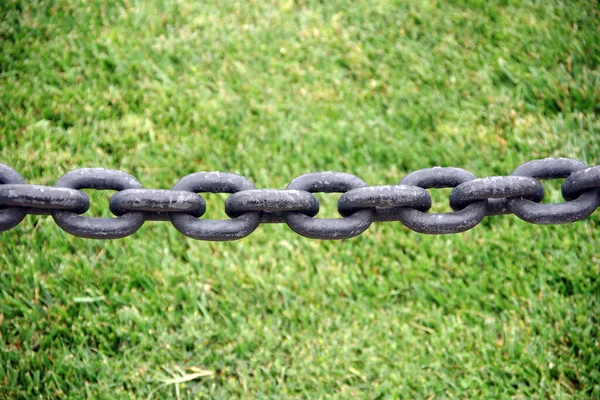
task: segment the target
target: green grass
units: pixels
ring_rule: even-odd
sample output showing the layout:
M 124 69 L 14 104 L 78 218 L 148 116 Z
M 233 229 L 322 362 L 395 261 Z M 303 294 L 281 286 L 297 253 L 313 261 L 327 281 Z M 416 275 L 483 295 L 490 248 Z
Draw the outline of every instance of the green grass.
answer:
M 277 1 L 3 0 L 0 6 L 0 161 L 17 169 L 30 183 L 51 184 L 72 168 L 101 166 L 133 173 L 147 187 L 168 188 L 188 172 L 220 170 L 244 174 L 259 187 L 281 188 L 298 175 L 311 171 L 338 170 L 355 174 L 371 184 L 394 184 L 412 170 L 438 165 L 463 167 L 480 176 L 507 174 L 526 160 L 551 156 L 571 157 L 598 165 L 600 149 L 600 8 L 597 1 L 309 1 Z M 262 226 L 247 239 L 230 243 L 206 243 L 185 238 L 167 223 L 148 223 L 132 237 L 114 241 L 85 240 L 67 235 L 48 217 L 30 216 L 16 229 L 0 234 L 0 398 L 431 398 L 600 398 L 600 218 L 598 212 L 587 220 L 566 226 L 533 226 L 511 216 L 490 218 L 468 233 L 432 237 L 411 232 L 396 223 L 376 224 L 358 238 L 337 243 L 301 238 L 282 225 Z M 90 215 L 108 215 L 107 193 L 92 193 Z M 223 218 L 223 195 L 208 198 L 208 217 Z M 447 190 L 432 191 L 436 211 L 447 210 Z M 321 195 L 324 215 L 335 215 L 336 196 Z M 546 183 L 547 201 L 560 201 L 560 182 Z

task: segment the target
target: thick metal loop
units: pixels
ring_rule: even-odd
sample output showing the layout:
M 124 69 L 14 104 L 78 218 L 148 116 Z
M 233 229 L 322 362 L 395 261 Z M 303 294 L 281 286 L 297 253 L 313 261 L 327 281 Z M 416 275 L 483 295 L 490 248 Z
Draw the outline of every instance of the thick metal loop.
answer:
M 143 224 L 145 220 L 144 215 L 139 212 L 131 213 L 115 218 L 84 217 L 69 211 L 53 211 L 52 215 L 57 225 L 70 234 L 81 237 L 99 239 L 114 239 L 129 236 L 138 230 Z M 56 182 L 55 186 L 76 189 L 117 190 L 138 189 L 143 186 L 132 176 L 121 171 L 99 168 L 85 168 L 71 171 L 64 175 Z
M 487 207 L 487 200 L 479 200 L 470 204 L 462 210 L 449 213 L 427 213 L 411 208 L 400 208 L 398 214 L 400 221 L 409 228 L 420 233 L 431 234 L 445 234 L 462 232 L 473 228 L 483 220 Z M 455 187 L 465 182 L 477 179 L 475 175 L 463 169 L 451 167 L 434 167 L 413 172 L 407 175 L 399 184 L 417 186 L 425 189 Z
M 191 215 L 197 218 L 205 213 L 206 203 L 204 199 L 195 193 L 184 191 L 163 190 L 153 189 L 128 189 L 115 193 L 110 199 L 110 209 L 112 213 L 118 216 L 131 212 L 143 212 L 146 220 L 166 221 L 170 221 L 170 213 L 183 213 Z
M 545 158 L 547 159 L 534 160 L 523 164 L 515 169 L 511 174 L 513 176 L 525 176 L 532 177 L 538 180 L 548 179 L 565 178 L 571 173 L 568 171 L 579 170 L 588 166 L 577 160 L 565 158 Z M 488 212 L 488 215 L 492 215 L 513 213 L 509 203 L 508 199 L 498 200 L 498 212 L 494 213 Z M 546 208 L 542 204 L 538 207 L 526 201 L 521 203 L 525 208 L 530 209 L 532 208 L 540 210 Z M 534 199 L 526 199 L 537 203 L 542 202 Z
M 450 198 L 450 205 L 455 210 L 461 210 L 475 201 L 487 199 L 504 199 L 516 197 L 523 198 L 527 198 L 535 202 L 540 202 L 544 196 L 544 189 L 540 182 L 534 178 L 522 176 L 494 176 L 492 177 L 481 178 L 459 184 L 451 193 Z M 488 209 L 487 215 L 498 215 L 493 211 Z M 502 205 L 501 209 L 509 208 Z M 501 204 L 500 201 L 495 204 Z
M 25 208 L 28 214 L 38 214 L 45 215 L 50 214 L 52 210 L 60 210 L 73 212 L 79 214 L 85 213 L 89 208 L 90 202 L 89 198 L 85 193 L 78 190 L 58 187 L 23 184 L 7 184 L 0 186 L 0 207 L 7 206 L 20 207 Z
M 375 209 L 376 213 L 373 221 L 395 221 L 399 220 L 398 213 L 398 207 L 407 207 L 416 209 L 420 211 L 425 212 L 429 210 L 432 202 L 431 197 L 425 189 L 416 186 L 394 185 L 387 186 L 372 186 L 354 189 L 344 193 L 340 198 L 338 202 L 338 211 L 343 216 L 348 216 L 360 210 L 367 208 Z
M 574 200 L 588 190 L 596 189 L 600 189 L 600 166 L 595 166 L 574 172 L 566 178 L 562 186 L 562 195 L 565 200 Z
M 11 229 L 20 223 L 26 217 L 26 212 L 24 209 L 16 207 L 9 207 L 5 208 L 3 206 L 0 210 L 0 232 Z M 0 188 L 5 184 L 26 184 L 25 179 L 17 172 L 13 169 L 3 164 L 0 164 Z
M 226 200 L 225 209 L 227 215 L 234 218 L 251 211 L 261 211 L 261 223 L 279 223 L 284 222 L 283 212 L 288 211 L 292 211 L 299 212 L 312 217 L 318 214 L 319 208 L 319 203 L 316 197 L 312 194 L 306 191 L 292 190 L 266 189 L 258 189 L 256 190 L 247 190 L 233 194 Z
M 358 235 L 363 232 L 372 224 L 375 213 L 374 209 L 363 209 L 349 216 L 341 218 L 314 218 L 298 212 L 284 212 L 285 221 L 291 229 L 302 236 L 320 239 L 347 239 Z M 305 174 L 293 180 L 285 189 L 292 190 L 300 190 L 313 193 L 320 192 L 328 193 L 339 192 L 343 193 L 350 190 L 368 186 L 365 182 L 353 175 L 335 172 L 321 172 Z
M 520 218 L 528 222 L 536 224 L 563 224 L 578 221 L 587 217 L 593 213 L 600 204 L 600 189 L 594 189 L 582 193 L 577 199 L 556 204 L 538 204 L 526 199 L 509 199 L 508 204 L 512 212 Z M 565 158 L 547 158 L 536 160 L 525 163 L 515 169 L 511 175 L 528 176 L 538 179 L 552 179 L 567 178 L 574 173 L 588 168 L 587 164 L 577 160 Z
M 187 236 L 198 240 L 227 241 L 241 239 L 254 231 L 260 223 L 260 212 L 248 212 L 230 220 L 202 220 L 187 214 L 171 213 L 170 218 L 172 223 L 178 231 Z M 237 174 L 214 172 L 200 172 L 185 176 L 173 186 L 173 190 L 197 193 L 234 193 L 247 190 L 257 189 L 249 180 Z

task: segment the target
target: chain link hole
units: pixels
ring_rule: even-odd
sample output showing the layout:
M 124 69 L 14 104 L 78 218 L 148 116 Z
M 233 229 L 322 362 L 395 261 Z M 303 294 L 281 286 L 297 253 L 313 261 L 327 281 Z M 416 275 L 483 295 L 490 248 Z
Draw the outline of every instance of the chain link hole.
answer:
M 427 190 L 432 198 L 432 206 L 428 213 L 448 213 L 453 212 L 452 208 L 450 207 L 449 200 L 450 195 L 454 188 L 431 188 Z
M 319 211 L 315 218 L 342 218 L 337 210 L 337 206 L 339 199 L 343 193 L 326 193 L 316 192 L 318 193 L 313 193 L 319 202 L 320 206 Z
M 206 213 L 200 219 L 227 220 L 231 218 L 225 213 L 225 200 L 232 194 L 226 193 L 198 193 L 206 200 Z
M 554 203 L 552 204 L 561 203 L 565 201 L 562 196 L 561 187 L 565 179 L 553 179 L 551 180 L 541 180 L 542 185 L 544 188 L 544 197 L 541 203 L 543 204 L 547 204 Z
M 85 193 L 89 196 L 90 200 L 90 209 L 81 216 L 94 217 L 115 217 L 111 212 L 109 208 L 109 203 L 110 197 L 114 194 L 118 192 L 114 190 L 100 190 L 85 188 L 79 190 Z

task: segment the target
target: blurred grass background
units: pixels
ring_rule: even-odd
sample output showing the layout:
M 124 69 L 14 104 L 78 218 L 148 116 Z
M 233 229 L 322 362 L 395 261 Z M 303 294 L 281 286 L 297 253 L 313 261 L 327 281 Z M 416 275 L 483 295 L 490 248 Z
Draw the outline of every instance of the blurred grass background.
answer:
M 507 174 L 524 161 L 550 156 L 572 157 L 597 165 L 600 152 L 600 7 L 597 1 L 392 1 L 269 1 L 3 0 L 0 5 L 0 161 L 18 170 L 30 183 L 51 184 L 72 168 L 99 166 L 124 170 L 136 176 L 146 187 L 169 188 L 183 175 L 205 169 L 243 173 L 259 187 L 281 188 L 298 175 L 311 171 L 338 170 L 355 174 L 371 184 L 395 184 L 409 171 L 438 165 L 463 167 L 480 176 Z M 0 398 L 504 398 L 600 398 L 599 296 L 600 290 L 599 213 L 569 226 L 534 226 L 512 217 L 492 217 L 473 230 L 459 235 L 431 237 L 410 232 L 399 224 L 376 224 L 357 239 L 326 243 L 298 237 L 285 226 L 262 226 L 248 238 L 232 243 L 206 243 L 187 239 L 166 223 L 148 223 L 132 237 L 114 241 L 83 240 L 63 233 L 49 217 L 30 217 L 0 238 Z M 91 215 L 108 215 L 108 193 L 91 192 Z M 209 217 L 222 218 L 224 196 L 208 195 Z M 335 215 L 336 196 L 320 195 L 323 215 Z M 446 190 L 433 191 L 436 211 L 448 210 Z M 560 182 L 546 183 L 547 201 L 560 201 Z

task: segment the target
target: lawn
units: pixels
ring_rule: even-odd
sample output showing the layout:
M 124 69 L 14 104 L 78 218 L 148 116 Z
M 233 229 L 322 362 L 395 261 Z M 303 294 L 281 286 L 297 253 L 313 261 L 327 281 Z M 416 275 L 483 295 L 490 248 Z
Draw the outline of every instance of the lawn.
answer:
M 0 162 L 15 168 L 31 183 L 50 185 L 70 169 L 99 166 L 127 171 L 148 188 L 170 188 L 179 178 L 196 171 L 225 171 L 243 174 L 261 188 L 281 188 L 305 172 L 332 170 L 356 174 L 371 185 L 394 184 L 411 171 L 438 165 L 462 167 L 480 176 L 506 175 L 523 162 L 543 157 L 572 157 L 596 166 L 600 158 L 600 7 L 598 1 L 454 1 L 426 0 L 280 1 L 0 0 Z M 284 225 L 265 225 L 243 240 L 224 243 L 199 242 L 183 236 L 167 222 L 148 222 L 132 237 L 111 241 L 81 239 L 64 233 L 50 217 L 30 216 L 15 229 L 0 234 L 0 398 L 414 398 L 418 399 L 471 398 L 600 398 L 600 213 L 571 225 L 536 226 L 512 216 L 490 217 L 468 233 L 432 237 L 412 232 L 397 223 L 378 223 L 355 239 L 331 242 L 301 238 Z M 108 215 L 108 192 L 88 191 L 93 203 L 88 215 Z M 224 218 L 224 195 L 207 195 L 208 218 Z M 435 212 L 448 211 L 448 189 L 431 190 Z M 546 202 L 561 202 L 560 181 L 545 182 Z M 337 195 L 320 195 L 323 216 L 335 216 Z

